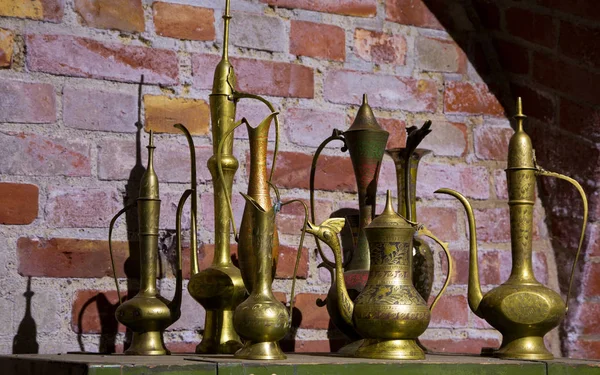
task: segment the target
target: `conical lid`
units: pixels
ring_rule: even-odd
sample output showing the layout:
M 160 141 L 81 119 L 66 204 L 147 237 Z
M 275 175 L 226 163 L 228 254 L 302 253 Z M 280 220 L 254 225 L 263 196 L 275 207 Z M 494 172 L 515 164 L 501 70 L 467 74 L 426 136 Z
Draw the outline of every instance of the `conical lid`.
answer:
M 379 229 L 389 228 L 398 229 L 406 229 L 415 230 L 415 226 L 394 211 L 392 204 L 391 190 L 387 190 L 386 204 L 384 211 L 371 222 L 365 229 L 366 230 L 378 228 Z
M 345 133 L 362 130 L 367 130 L 385 133 L 390 134 L 382 128 L 378 123 L 368 102 L 367 94 L 363 94 L 363 101 L 358 111 L 354 121 L 350 127 Z

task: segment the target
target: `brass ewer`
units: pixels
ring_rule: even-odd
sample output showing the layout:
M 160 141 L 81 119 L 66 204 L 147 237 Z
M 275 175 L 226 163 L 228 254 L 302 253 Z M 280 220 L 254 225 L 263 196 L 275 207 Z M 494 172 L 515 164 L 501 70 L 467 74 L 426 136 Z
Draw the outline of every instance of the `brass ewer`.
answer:
M 317 149 L 313 158 L 310 175 L 310 194 L 311 220 L 315 221 L 314 204 L 314 183 L 317 163 L 320 153 L 329 142 L 336 140 L 344 142 L 343 151 L 348 150 L 351 158 L 357 185 L 359 209 L 358 230 L 357 238 L 352 252 L 347 258 L 343 266 L 346 284 L 352 297 L 356 297 L 363 289 L 366 283 L 369 272 L 369 245 L 364 229 L 373 220 L 375 213 L 378 178 L 385 148 L 389 135 L 378 123 L 368 103 L 367 95 L 364 93 L 362 102 L 352 126 L 343 132 L 335 129 L 332 136 L 324 140 Z M 353 340 L 359 338 L 352 325 L 347 324 L 339 314 L 337 307 L 336 279 L 332 277 L 333 282 L 325 302 L 332 321 L 343 333 Z M 317 248 L 323 260 L 322 266 L 327 267 L 332 273 L 335 268 L 335 263 L 328 259 L 321 250 L 319 238 L 316 237 Z
M 205 329 L 202 340 L 196 349 L 196 353 L 232 354 L 242 347 L 241 340 L 233 328 L 233 311 L 243 300 L 246 292 L 239 269 L 232 264 L 230 256 L 230 225 L 231 218 L 227 205 L 227 199 L 231 200 L 231 190 L 234 177 L 239 165 L 238 161 L 233 154 L 233 136 L 230 132 L 234 127 L 237 102 L 244 97 L 261 101 L 274 113 L 273 106 L 266 100 L 258 96 L 236 91 L 236 76 L 228 55 L 230 12 L 230 1 L 226 0 L 224 18 L 223 56 L 215 69 L 212 91 L 209 97 L 212 128 L 213 154 L 207 163 L 213 180 L 215 230 L 213 263 L 207 269 L 200 271 L 196 251 L 197 246 L 195 232 L 192 238 L 192 273 L 188 287 L 189 294 L 206 309 Z M 217 157 L 221 158 L 223 176 L 219 177 L 217 170 Z M 279 123 L 275 117 L 276 137 L 279 136 Z M 221 154 L 217 156 L 217 148 L 223 142 Z M 193 197 L 194 213 L 197 199 Z M 272 252 L 277 253 L 277 245 Z M 191 223 L 195 229 L 195 223 Z
M 167 302 L 159 296 L 156 287 L 158 252 L 158 233 L 160 209 L 159 188 L 158 180 L 153 164 L 154 147 L 153 142 L 153 134 L 151 130 L 148 148 L 148 166 L 141 179 L 139 197 L 135 204 L 130 205 L 119 211 L 111 221 L 109 232 L 109 247 L 116 286 L 120 304 L 115 314 L 118 321 L 133 331 L 132 342 L 124 354 L 133 355 L 159 355 L 170 354 L 164 345 L 162 332 L 180 317 L 180 310 L 182 293 L 181 246 L 181 220 L 183 205 L 192 192 L 188 190 L 182 195 L 177 208 L 176 230 L 177 234 L 177 253 L 176 288 L 172 302 Z M 131 299 L 122 303 L 115 267 L 111 244 L 113 227 L 118 217 L 129 209 L 137 206 L 139 221 L 140 262 L 140 291 Z
M 352 355 L 356 357 L 384 359 L 425 359 L 425 354 L 415 341 L 426 329 L 430 320 L 430 308 L 415 288 L 412 281 L 413 237 L 417 234 L 429 237 L 446 249 L 446 244 L 442 243 L 420 224 L 408 221 L 393 211 L 391 194 L 388 189 L 386 204 L 383 213 L 374 219 L 365 229 L 370 251 L 370 269 L 367 282 L 363 290 L 354 301 L 351 300 L 345 285 L 341 260 L 342 256 L 338 234 L 344 224 L 344 219 L 329 219 L 317 226 L 309 222 L 307 232 L 316 236 L 330 246 L 334 252 L 337 281 L 338 309 L 345 322 L 356 330 L 364 339 L 363 343 Z M 433 308 L 448 284 L 448 277 L 443 287 L 432 303 Z M 450 263 L 448 276 L 452 272 Z
M 493 355 L 502 358 L 537 360 L 553 359 L 553 355 L 547 350 L 543 339 L 544 335 L 559 324 L 566 314 L 575 269 L 584 237 L 588 211 L 587 199 L 581 186 L 574 180 L 566 176 L 544 170 L 536 164 L 531 139 L 523 130 L 523 121 L 526 117 L 522 112 L 521 98 L 517 100 L 516 130 L 510 140 L 508 154 L 507 181 L 508 185 L 512 257 L 512 270 L 510 276 L 506 282 L 483 295 L 480 287 L 477 254 L 477 243 L 474 218 L 472 209 L 466 198 L 459 193 L 449 189 L 441 189 L 436 192 L 452 195 L 462 203 L 468 215 L 470 238 L 470 249 L 468 295 L 469 306 L 476 315 L 484 319 L 501 333 L 503 338 L 500 348 L 494 351 Z M 581 235 L 571 274 L 566 301 L 556 292 L 538 282 L 533 272 L 532 259 L 533 214 L 535 199 L 536 175 L 557 177 L 573 184 L 580 193 L 583 201 L 584 215 Z

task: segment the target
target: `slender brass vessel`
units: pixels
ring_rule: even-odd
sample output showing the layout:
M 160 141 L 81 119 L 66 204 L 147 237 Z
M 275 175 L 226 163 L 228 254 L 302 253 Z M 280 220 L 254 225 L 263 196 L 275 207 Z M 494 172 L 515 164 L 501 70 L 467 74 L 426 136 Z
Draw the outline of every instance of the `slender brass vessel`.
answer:
M 158 231 L 160 211 L 159 186 L 158 179 L 153 166 L 154 147 L 153 142 L 153 134 L 151 130 L 148 151 L 148 166 L 141 179 L 139 197 L 134 205 L 130 205 L 123 209 L 111 220 L 109 232 L 109 247 L 116 286 L 120 304 L 115 313 L 117 320 L 133 331 L 132 343 L 124 353 L 130 355 L 159 355 L 170 354 L 164 345 L 162 332 L 180 317 L 180 311 L 182 292 L 181 247 L 181 218 L 183 205 L 192 192 L 188 190 L 183 194 L 178 205 L 176 229 L 177 233 L 177 254 L 176 287 L 172 302 L 167 302 L 157 294 L 156 282 L 158 255 Z M 119 216 L 137 205 L 139 221 L 140 261 L 140 289 L 137 295 L 128 301 L 121 303 L 121 297 L 115 268 L 111 241 L 114 224 Z
M 328 219 L 319 226 L 309 223 L 307 231 L 318 237 L 332 248 L 335 257 L 337 281 L 338 307 L 341 315 L 348 325 L 352 325 L 365 340 L 353 355 L 357 357 L 385 359 L 424 359 L 425 355 L 422 349 L 417 345 L 416 340 L 426 329 L 430 320 L 430 308 L 414 287 L 412 281 L 412 262 L 413 236 L 417 233 L 431 238 L 446 249 L 446 244 L 442 243 L 420 224 L 408 221 L 394 212 L 392 205 L 391 194 L 388 189 L 385 210 L 365 228 L 370 250 L 370 269 L 367 284 L 353 303 L 345 287 L 341 259 L 342 255 L 338 235 L 344 224 L 344 219 Z M 444 291 L 448 283 L 448 276 L 444 285 L 432 304 L 432 309 Z M 450 263 L 448 275 L 452 272 Z
M 378 179 L 385 148 L 389 135 L 378 123 L 368 103 L 368 95 L 364 94 L 362 103 L 354 121 L 348 130 L 342 132 L 335 129 L 332 136 L 323 141 L 316 151 L 312 162 L 310 178 L 310 192 L 311 220 L 315 221 L 314 206 L 314 181 L 318 159 L 323 148 L 332 141 L 337 140 L 344 142 L 343 151 L 348 150 L 353 165 L 357 186 L 359 206 L 359 215 L 357 240 L 352 252 L 343 266 L 346 285 L 352 297 L 356 297 L 363 289 L 366 284 L 369 272 L 369 246 L 364 229 L 373 219 L 375 215 L 376 200 Z M 352 326 L 345 321 L 339 314 L 337 307 L 336 278 L 332 278 L 333 282 L 325 302 L 332 321 L 340 330 L 350 338 L 354 340 L 359 337 Z M 327 267 L 332 273 L 335 268 L 335 264 L 325 256 L 321 250 L 318 237 L 316 237 L 317 248 L 323 260 L 322 266 Z
M 502 334 L 503 340 L 499 349 L 493 352 L 494 356 L 502 358 L 538 360 L 552 359 L 553 355 L 546 348 L 543 339 L 544 335 L 559 324 L 566 314 L 574 272 L 584 238 L 588 209 L 586 196 L 580 185 L 574 180 L 566 176 L 544 170 L 536 164 L 531 140 L 523 129 L 523 120 L 527 117 L 522 114 L 521 98 L 517 100 L 517 128 L 509 143 L 507 177 L 509 200 L 512 258 L 512 269 L 509 280 L 482 296 L 479 280 L 475 223 L 472 209 L 466 198 L 459 193 L 449 189 L 441 189 L 436 192 L 452 195 L 457 198 L 465 208 L 468 216 L 470 237 L 470 253 L 468 295 L 469 306 L 476 315 L 484 319 Z M 581 194 L 584 208 L 584 217 L 578 250 L 573 265 L 566 303 L 559 294 L 538 282 L 533 272 L 532 257 L 533 211 L 535 201 L 535 181 L 536 175 L 557 177 L 573 184 Z
M 230 226 L 231 216 L 227 207 L 227 198 L 231 199 L 231 195 L 227 196 L 226 191 L 230 194 L 234 176 L 240 164 L 233 154 L 233 137 L 230 132 L 235 127 L 236 109 L 237 101 L 242 98 L 249 98 L 261 101 L 274 113 L 273 106 L 266 100 L 258 96 L 236 91 L 236 77 L 228 55 L 230 15 L 230 1 L 226 0 L 224 20 L 223 55 L 215 70 L 212 91 L 209 98 L 211 115 L 213 146 L 213 154 L 207 163 L 213 180 L 215 231 L 213 263 L 205 270 L 199 271 L 196 252 L 195 235 L 192 239 L 192 274 L 188 288 L 190 295 L 206 309 L 205 328 L 202 341 L 196 348 L 196 353 L 232 354 L 242 347 L 242 342 L 233 328 L 233 311 L 243 300 L 246 293 L 239 269 L 232 264 L 230 256 Z M 220 178 L 217 172 L 217 147 L 223 142 L 221 157 L 224 175 Z M 274 118 L 277 130 L 275 137 L 279 136 L 278 119 Z M 277 247 L 272 251 L 277 252 Z
M 395 164 L 397 181 L 398 201 L 398 213 L 409 220 L 417 222 L 416 199 L 416 191 L 418 167 L 421 158 L 431 153 L 431 150 L 416 148 L 425 136 L 430 133 L 431 121 L 427 121 L 422 128 L 412 127 L 407 129 L 407 138 L 406 147 L 390 149 L 386 150 L 386 154 L 390 156 Z M 430 295 L 434 280 L 434 262 L 433 251 L 428 244 L 423 238 L 416 236 L 413 243 L 413 284 L 423 299 L 427 301 Z M 449 262 L 451 262 L 451 257 L 446 253 Z

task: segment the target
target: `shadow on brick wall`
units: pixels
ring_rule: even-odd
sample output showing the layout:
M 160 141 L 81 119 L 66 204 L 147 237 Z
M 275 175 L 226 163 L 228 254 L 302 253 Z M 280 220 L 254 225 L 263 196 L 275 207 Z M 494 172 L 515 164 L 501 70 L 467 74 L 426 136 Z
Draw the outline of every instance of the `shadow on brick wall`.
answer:
M 35 293 L 31 289 L 31 277 L 28 277 L 26 292 L 22 295 L 26 298 L 26 307 L 24 316 L 20 323 L 16 334 L 13 340 L 12 354 L 37 354 L 39 351 L 39 345 L 37 341 L 37 325 L 31 313 L 31 301 Z

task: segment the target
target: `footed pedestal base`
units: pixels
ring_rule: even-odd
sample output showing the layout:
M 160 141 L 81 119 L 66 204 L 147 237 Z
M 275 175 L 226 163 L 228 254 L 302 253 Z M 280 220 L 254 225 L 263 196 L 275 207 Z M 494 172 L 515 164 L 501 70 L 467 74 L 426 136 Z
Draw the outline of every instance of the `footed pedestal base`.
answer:
M 158 331 L 153 331 L 151 332 L 133 333 L 131 345 L 123 354 L 130 355 L 167 355 L 171 353 L 164 347 L 162 332 Z
M 260 342 L 254 343 L 248 340 L 241 349 L 234 354 L 235 358 L 245 359 L 262 360 L 282 360 L 287 358 L 279 346 L 278 342 Z
M 420 360 L 425 359 L 425 354 L 421 348 L 416 343 L 414 339 L 383 340 L 379 339 L 365 339 L 363 345 L 356 350 L 355 357 L 365 358 L 382 359 Z
M 506 359 L 540 360 L 549 360 L 554 358 L 553 354 L 548 351 L 543 341 L 543 337 L 537 336 L 526 336 L 528 337 L 517 338 L 509 341 L 504 339 L 501 347 L 491 353 L 495 357 Z

